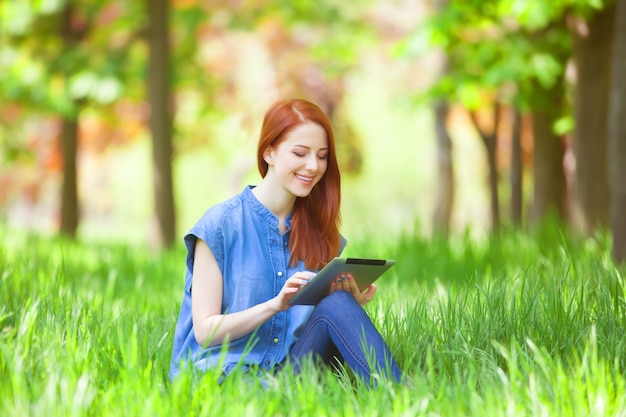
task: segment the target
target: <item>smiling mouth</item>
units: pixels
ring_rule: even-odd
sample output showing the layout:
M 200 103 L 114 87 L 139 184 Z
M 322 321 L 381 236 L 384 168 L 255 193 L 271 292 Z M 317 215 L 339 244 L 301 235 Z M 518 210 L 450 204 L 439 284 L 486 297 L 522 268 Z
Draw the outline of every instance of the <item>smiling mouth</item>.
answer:
M 296 178 L 300 180 L 305 182 L 310 183 L 313 181 L 313 177 L 307 177 L 297 174 L 295 174 Z

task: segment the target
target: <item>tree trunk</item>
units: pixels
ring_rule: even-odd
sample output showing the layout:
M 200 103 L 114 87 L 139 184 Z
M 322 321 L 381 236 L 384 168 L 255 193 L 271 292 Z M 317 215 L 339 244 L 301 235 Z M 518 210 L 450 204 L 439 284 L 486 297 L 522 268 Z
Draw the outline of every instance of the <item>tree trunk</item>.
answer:
M 435 130 L 437 147 L 437 154 L 438 184 L 436 200 L 433 216 L 433 231 L 448 237 L 450 230 L 450 225 L 454 200 L 454 174 L 452 156 L 452 143 L 447 126 L 447 120 L 450 109 L 448 100 L 440 99 L 434 105 Z M 440 77 L 445 76 L 449 71 L 450 64 L 448 56 L 443 52 L 440 70 Z M 434 4 L 435 9 L 440 11 L 448 6 L 448 0 L 436 0 Z
M 573 133 L 576 162 L 576 191 L 583 219 L 582 230 L 590 234 L 597 226 L 604 227 L 608 225 L 608 209 L 609 199 L 607 161 L 607 131 L 610 77 L 610 62 L 614 17 L 614 8 L 610 7 L 599 12 L 584 25 L 578 25 L 573 35 L 574 41 L 574 55 L 577 71 L 577 80 L 574 93 L 574 104 L 575 128 Z
M 532 213 L 533 222 L 543 219 L 548 215 L 552 214 L 562 219 L 566 217 L 566 180 L 563 167 L 563 160 L 565 150 L 561 138 L 555 134 L 553 127 L 557 117 L 555 114 L 535 109 L 532 114 L 532 127 L 534 143 L 534 161 L 533 165 L 534 187 L 534 197 Z
M 519 109 L 512 107 L 513 114 L 512 133 L 511 170 L 510 174 L 511 188 L 511 214 L 513 223 L 517 226 L 521 226 L 522 222 L 523 192 L 523 172 L 521 146 L 521 114 Z
M 489 184 L 491 200 L 492 230 L 497 233 L 500 227 L 500 210 L 498 184 L 499 177 L 496 157 L 497 141 L 497 137 L 499 129 L 500 115 L 499 103 L 495 102 L 493 106 L 493 128 L 492 132 L 485 132 L 480 126 L 477 115 L 474 111 L 470 111 L 470 117 L 474 125 L 477 130 L 485 148 L 487 155 L 489 174 Z
M 613 237 L 613 258 L 617 263 L 626 263 L 626 0 L 618 0 L 616 5 L 615 40 L 613 52 L 612 71 L 613 76 L 610 100 L 609 129 L 609 149 L 611 205 L 610 203 L 611 230 Z
M 79 222 L 79 215 L 77 185 L 77 166 L 76 162 L 77 148 L 77 130 L 78 126 L 77 117 L 67 117 L 62 120 L 61 144 L 63 160 L 63 174 L 61 190 L 61 211 L 60 232 L 64 235 L 75 238 Z
M 499 175 L 497 166 L 496 155 L 497 137 L 495 133 L 490 139 L 489 142 L 485 142 L 488 157 L 489 175 L 489 180 L 491 200 L 492 224 L 493 231 L 498 233 L 500 226 L 500 206 L 499 202 L 498 179 Z
M 176 226 L 172 172 L 172 113 L 170 109 L 171 94 L 170 87 L 169 38 L 169 1 L 147 0 L 149 20 L 148 35 L 149 48 L 148 95 L 150 107 L 150 127 L 152 135 L 153 151 L 153 177 L 155 208 L 157 231 L 156 243 L 169 248 L 174 244 L 176 236 Z
M 77 168 L 78 124 L 80 108 L 83 104 L 79 101 L 74 101 L 74 110 L 62 117 L 62 128 L 60 140 L 63 163 L 63 174 L 61 190 L 60 215 L 60 224 L 59 229 L 62 234 L 72 238 L 76 237 L 79 221 L 79 207 L 77 185 Z M 62 9 L 60 31 L 64 44 L 64 48 L 69 50 L 76 49 L 86 31 L 86 27 L 76 28 L 72 26 L 73 10 L 73 4 L 69 3 Z
M 433 217 L 433 222 L 435 231 L 446 236 L 449 234 L 454 195 L 454 184 L 452 156 L 452 143 L 446 126 L 447 118 L 449 111 L 449 106 L 446 101 L 440 100 L 435 105 L 435 125 L 437 145 L 438 178 L 439 182 L 437 190 L 437 197 L 435 209 Z

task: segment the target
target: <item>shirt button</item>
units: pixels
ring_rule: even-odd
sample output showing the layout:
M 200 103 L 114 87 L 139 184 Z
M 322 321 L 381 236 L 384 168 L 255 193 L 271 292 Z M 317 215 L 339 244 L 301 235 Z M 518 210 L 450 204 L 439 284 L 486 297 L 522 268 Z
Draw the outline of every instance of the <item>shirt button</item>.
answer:
M 265 365 L 269 366 L 270 365 L 270 361 L 268 360 L 266 360 L 265 363 Z
M 278 271 L 280 272 L 277 272 L 277 274 L 280 278 L 283 274 L 282 271 Z
M 274 343 L 278 343 L 279 341 L 279 339 L 275 337 L 273 340 Z

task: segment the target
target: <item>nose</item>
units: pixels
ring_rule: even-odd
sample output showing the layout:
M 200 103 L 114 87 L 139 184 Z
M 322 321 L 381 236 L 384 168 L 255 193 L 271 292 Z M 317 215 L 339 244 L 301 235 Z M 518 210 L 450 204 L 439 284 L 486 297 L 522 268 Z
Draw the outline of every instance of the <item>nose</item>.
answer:
M 316 155 L 312 155 L 307 158 L 306 167 L 307 171 L 309 171 L 314 172 L 312 171 L 317 171 L 318 167 L 318 162 L 317 157 Z

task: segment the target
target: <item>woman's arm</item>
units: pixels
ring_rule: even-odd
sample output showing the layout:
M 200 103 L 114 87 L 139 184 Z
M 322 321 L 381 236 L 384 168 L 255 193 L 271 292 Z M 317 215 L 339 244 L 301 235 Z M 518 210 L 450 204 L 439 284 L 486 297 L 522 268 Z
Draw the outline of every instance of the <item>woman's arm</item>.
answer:
M 267 301 L 238 312 L 227 314 L 221 314 L 223 287 L 223 280 L 221 272 L 213 255 L 207 244 L 200 239 L 196 239 L 195 256 L 192 279 L 192 315 L 195 338 L 200 345 L 213 346 L 221 344 L 227 337 L 231 340 L 237 339 L 251 332 L 278 312 L 289 308 L 288 301 L 308 279 L 307 273 L 296 273 L 286 281 L 278 296 Z

